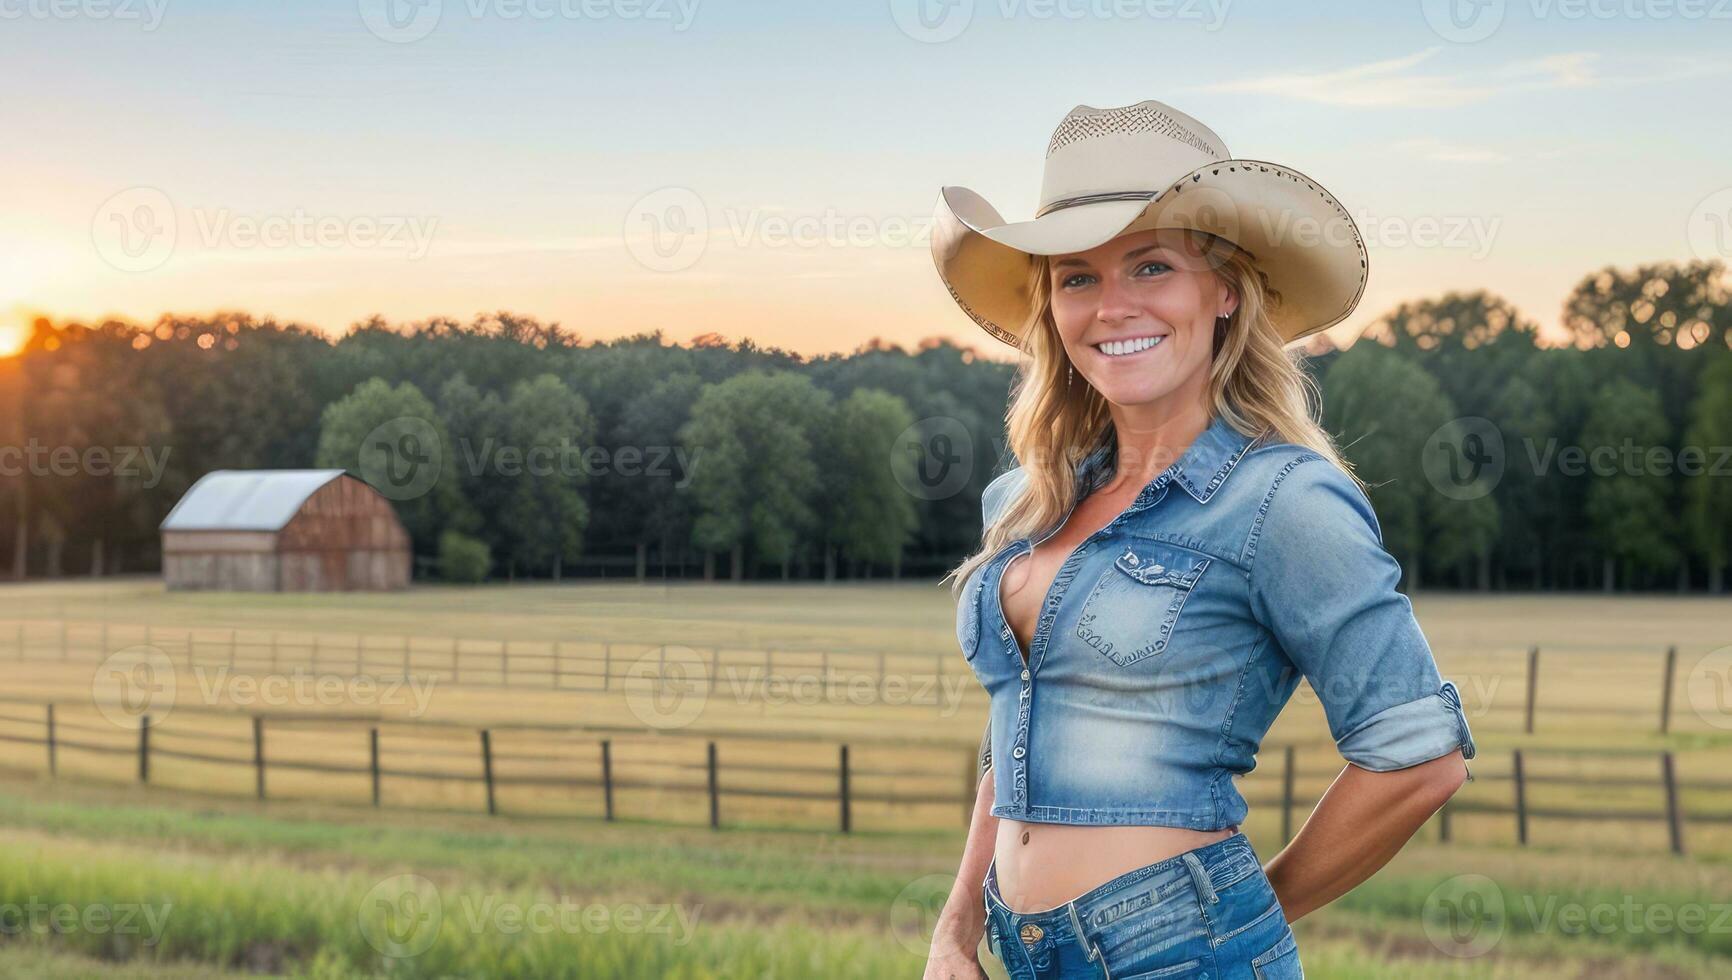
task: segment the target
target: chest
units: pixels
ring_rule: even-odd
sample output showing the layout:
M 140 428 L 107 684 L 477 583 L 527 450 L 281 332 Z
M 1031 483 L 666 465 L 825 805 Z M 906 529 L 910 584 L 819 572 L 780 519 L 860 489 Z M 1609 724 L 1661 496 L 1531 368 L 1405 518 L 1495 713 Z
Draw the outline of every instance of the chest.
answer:
M 1129 492 L 1097 492 L 1081 501 L 1058 530 L 1028 552 L 1017 556 L 1006 566 L 1000 579 L 1000 603 L 1007 621 L 1017 640 L 1022 657 L 1026 661 L 1041 608 L 1061 567 L 1079 545 L 1110 522 L 1134 501 L 1138 487 L 1132 486 Z

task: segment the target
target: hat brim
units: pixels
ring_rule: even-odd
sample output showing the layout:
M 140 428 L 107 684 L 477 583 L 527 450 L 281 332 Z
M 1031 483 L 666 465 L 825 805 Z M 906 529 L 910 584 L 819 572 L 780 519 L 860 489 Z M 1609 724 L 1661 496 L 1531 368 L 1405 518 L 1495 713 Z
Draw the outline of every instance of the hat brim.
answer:
M 935 211 L 930 247 L 941 279 L 963 311 L 1001 342 L 1019 347 L 1030 316 L 1029 267 L 1035 256 L 1084 252 L 1130 232 L 1160 228 L 1186 228 L 1210 233 L 1250 253 L 1282 300 L 1269 314 L 1284 343 L 1291 342 L 1343 321 L 1358 304 L 1368 279 L 1368 257 L 1361 234 L 1345 209 L 1318 183 L 1288 167 L 1263 161 L 1235 159 L 1211 162 L 1145 199 L 1113 200 L 1065 207 L 1028 221 L 1007 224 L 983 197 L 965 187 L 947 186 L 941 190 Z

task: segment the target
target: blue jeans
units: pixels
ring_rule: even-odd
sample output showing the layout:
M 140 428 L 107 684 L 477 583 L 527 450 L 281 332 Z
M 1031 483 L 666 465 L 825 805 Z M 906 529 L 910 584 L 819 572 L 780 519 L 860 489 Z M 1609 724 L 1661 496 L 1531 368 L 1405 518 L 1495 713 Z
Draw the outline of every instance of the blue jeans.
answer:
M 996 879 L 996 860 L 990 864 L 983 884 L 988 943 L 1013 980 L 1204 978 L 1211 980 L 1285 980 L 1304 977 L 1294 936 L 1273 890 L 1247 838 L 1242 833 L 1122 874 L 1054 909 L 1017 914 L 1004 904 Z

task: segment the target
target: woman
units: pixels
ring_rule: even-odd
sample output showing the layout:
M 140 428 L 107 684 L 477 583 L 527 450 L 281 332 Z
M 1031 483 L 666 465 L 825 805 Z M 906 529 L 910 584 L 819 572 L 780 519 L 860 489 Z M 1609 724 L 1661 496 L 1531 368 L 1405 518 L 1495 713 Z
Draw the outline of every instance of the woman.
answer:
M 1050 139 L 1037 219 L 1007 224 L 978 194 L 948 186 L 941 195 L 932 248 L 942 279 L 965 312 L 990 333 L 1027 355 L 1006 422 L 1018 465 L 985 489 L 983 548 L 953 571 L 959 645 L 991 698 L 985 771 L 956 887 L 940 917 L 925 977 L 949 980 L 983 977 L 976 953 L 983 936 L 1013 977 L 1302 977 L 1291 922 L 1340 896 L 1379 869 L 1460 786 L 1475 750 L 1455 685 L 1442 681 L 1363 490 L 1311 414 L 1310 383 L 1283 345 L 1343 320 L 1365 289 L 1366 253 L 1350 217 L 1318 184 L 1284 166 L 1231 158 L 1216 133 L 1172 107 L 1151 101 L 1106 110 L 1077 106 Z M 1346 766 L 1290 844 L 1264 866 L 1238 828 L 1248 809 L 1232 778 L 1251 770 L 1259 742 L 1303 676 L 1317 693 Z

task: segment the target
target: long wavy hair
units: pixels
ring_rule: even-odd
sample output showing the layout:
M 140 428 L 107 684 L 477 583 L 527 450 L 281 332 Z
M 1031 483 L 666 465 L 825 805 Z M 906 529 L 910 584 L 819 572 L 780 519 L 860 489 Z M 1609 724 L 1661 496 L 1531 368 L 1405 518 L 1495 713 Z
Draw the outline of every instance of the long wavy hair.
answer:
M 1108 402 L 1087 383 L 1066 384 L 1070 364 L 1051 313 L 1049 257 L 1036 256 L 1029 269 L 1030 312 L 1020 349 L 1025 356 L 1007 409 L 1006 426 L 1010 448 L 1029 475 L 1026 490 L 1002 508 L 996 521 L 983 529 L 982 546 L 939 581 L 949 580 L 955 596 L 974 570 L 1011 541 L 1048 529 L 1065 517 L 1075 503 L 1076 470 L 1082 459 L 1112 434 Z M 1303 353 L 1287 350 L 1269 317 L 1281 299 L 1250 255 L 1228 241 L 1199 232 L 1186 233 L 1201 244 L 1216 273 L 1239 297 L 1237 308 L 1227 321 L 1217 321 L 1208 388 L 1211 417 L 1222 417 L 1248 438 L 1292 443 L 1310 448 L 1345 471 L 1363 490 L 1365 486 L 1319 422 L 1321 392 L 1300 363 Z

